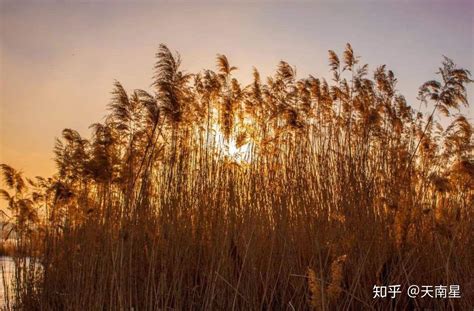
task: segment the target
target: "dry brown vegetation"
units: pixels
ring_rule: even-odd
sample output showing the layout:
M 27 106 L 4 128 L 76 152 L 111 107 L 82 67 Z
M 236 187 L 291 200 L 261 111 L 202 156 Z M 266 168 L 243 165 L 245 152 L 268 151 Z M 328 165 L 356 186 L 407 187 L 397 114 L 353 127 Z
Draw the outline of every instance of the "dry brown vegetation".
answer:
M 393 72 L 380 65 L 370 76 L 368 66 L 361 64 L 348 44 L 341 58 L 331 50 L 328 58 L 333 81 L 312 77 L 297 79 L 295 68 L 281 61 L 275 74 L 264 82 L 255 68 L 252 83 L 244 87 L 232 76 L 235 69 L 224 55 L 217 56 L 217 71 L 207 70 L 194 75 L 181 71 L 179 57 L 162 44 L 157 54 L 152 93 L 137 89 L 130 94 L 116 81 L 106 122 L 92 125 L 92 138 L 86 139 L 73 130 L 65 129 L 55 148 L 58 173 L 49 179 L 26 180 L 19 172 L 6 165 L 1 166 L 9 190 L 1 193 L 9 203 L 19 247 L 31 248 L 30 238 L 42 239 L 41 250 L 30 255 L 42 265 L 41 269 L 18 259 L 21 269 L 12 308 L 52 310 L 275 310 L 411 309 L 415 308 L 466 309 L 474 305 L 474 240 L 473 229 L 474 168 L 472 126 L 469 120 L 457 113 L 460 106 L 468 106 L 465 86 L 471 82 L 470 73 L 444 58 L 437 81 L 428 81 L 420 87 L 419 99 L 434 110 L 427 117 L 411 108 L 397 90 Z M 398 299 L 373 299 L 372 287 L 376 284 L 427 285 L 460 284 L 463 299 L 411 299 L 401 294 Z M 437 122 L 442 116 L 449 125 L 445 129 Z

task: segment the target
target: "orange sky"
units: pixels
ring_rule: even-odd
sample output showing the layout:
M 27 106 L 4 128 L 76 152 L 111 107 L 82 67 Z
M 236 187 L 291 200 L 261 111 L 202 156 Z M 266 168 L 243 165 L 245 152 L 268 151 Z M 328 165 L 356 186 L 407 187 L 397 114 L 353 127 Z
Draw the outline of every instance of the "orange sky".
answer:
M 265 75 L 271 74 L 279 61 L 283 59 L 296 66 L 300 78 L 310 73 L 316 76 L 328 76 L 327 49 L 342 51 L 346 42 L 351 42 L 356 53 L 373 68 L 384 63 L 394 71 L 399 79 L 399 88 L 413 106 L 418 107 L 416 100 L 417 88 L 424 81 L 432 79 L 443 55 L 451 57 L 461 66 L 474 70 L 473 47 L 473 19 L 474 11 L 472 2 L 434 1 L 384 1 L 378 2 L 366 0 L 345 3 L 324 1 L 311 3 L 295 2 L 252 2 L 172 3 L 92 2 L 49 2 L 1 1 L 0 24 L 0 163 L 8 163 L 31 176 L 52 174 L 54 170 L 52 150 L 55 139 L 65 127 L 77 129 L 81 134 L 88 136 L 88 125 L 103 119 L 114 79 L 120 80 L 129 91 L 136 88 L 149 89 L 155 50 L 161 42 L 178 51 L 183 57 L 183 68 L 191 72 L 214 67 L 216 53 L 226 54 L 232 65 L 240 67 L 235 76 L 248 81 L 253 64 Z M 469 86 L 469 99 L 473 102 L 474 88 Z M 463 111 L 472 119 L 474 109 Z

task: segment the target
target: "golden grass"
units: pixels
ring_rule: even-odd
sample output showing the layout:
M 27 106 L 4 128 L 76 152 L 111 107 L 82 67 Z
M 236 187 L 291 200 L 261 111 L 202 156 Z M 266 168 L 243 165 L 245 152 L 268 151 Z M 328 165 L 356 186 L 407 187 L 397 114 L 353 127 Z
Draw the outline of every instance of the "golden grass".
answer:
M 153 95 L 138 89 L 130 95 L 116 82 L 109 114 L 103 124 L 94 124 L 92 139 L 84 139 L 75 131 L 66 128 L 55 149 L 58 172 L 53 178 L 24 182 L 20 173 L 5 165 L 1 167 L 10 190 L 1 193 L 10 202 L 20 246 L 27 248 L 31 235 L 42 236 L 41 254 L 34 256 L 44 268 L 19 279 L 15 303 L 19 308 L 35 310 L 135 310 L 194 309 L 231 310 L 317 309 L 322 310 L 361 309 L 465 308 L 472 306 L 474 265 L 473 206 L 474 164 L 472 156 L 472 125 L 457 116 L 450 127 L 439 130 L 433 116 L 466 104 L 465 85 L 470 82 L 469 74 L 446 59 L 440 69 L 446 79 L 442 82 L 431 81 L 420 88 L 420 97 L 436 108 L 428 118 L 414 111 L 396 90 L 396 78 L 384 66 L 376 68 L 373 79 L 368 78 L 368 66 L 360 65 L 349 44 L 340 63 L 336 53 L 330 52 L 330 64 L 333 75 L 331 84 L 316 78 L 297 79 L 293 68 L 282 61 L 275 75 L 262 83 L 256 70 L 252 84 L 244 87 L 231 75 L 234 70 L 225 56 L 218 56 L 218 72 L 205 71 L 193 76 L 179 71 L 179 58 L 162 45 L 158 51 Z M 412 299 L 402 295 L 396 300 L 374 300 L 372 290 L 374 284 L 429 285 L 460 284 L 464 298 L 458 300 Z

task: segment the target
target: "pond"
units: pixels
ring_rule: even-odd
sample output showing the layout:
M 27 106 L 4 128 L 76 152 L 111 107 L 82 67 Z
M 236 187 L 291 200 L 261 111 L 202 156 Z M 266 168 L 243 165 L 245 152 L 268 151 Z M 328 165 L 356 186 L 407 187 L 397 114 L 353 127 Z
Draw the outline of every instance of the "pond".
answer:
M 9 302 L 10 308 L 13 301 L 14 294 L 13 287 L 17 271 L 15 268 L 15 261 L 13 257 L 7 256 L 0 256 L 0 310 L 6 309 L 7 305 L 7 296 Z M 32 267 L 35 273 L 41 271 L 42 267 L 37 261 L 34 261 L 34 268 L 29 265 L 33 263 L 31 257 L 24 257 L 19 261 L 23 261 L 23 264 L 26 264 L 26 269 L 31 271 Z
M 6 301 L 6 295 L 9 295 L 11 302 L 12 292 L 12 285 L 14 277 L 15 269 L 15 265 L 12 257 L 1 256 L 0 259 L 0 308 L 5 307 Z

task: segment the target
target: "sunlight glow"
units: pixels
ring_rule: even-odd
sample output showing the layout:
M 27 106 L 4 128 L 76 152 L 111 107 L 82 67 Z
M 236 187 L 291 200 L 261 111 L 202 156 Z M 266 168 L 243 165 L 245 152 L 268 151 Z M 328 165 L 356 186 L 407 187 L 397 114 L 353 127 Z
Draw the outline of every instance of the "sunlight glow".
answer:
M 212 126 L 212 129 L 214 144 L 218 149 L 220 154 L 221 153 L 227 158 L 238 163 L 249 162 L 250 160 L 251 142 L 247 140 L 242 144 L 239 147 L 236 137 L 231 136 L 227 142 L 218 124 L 214 123 Z

